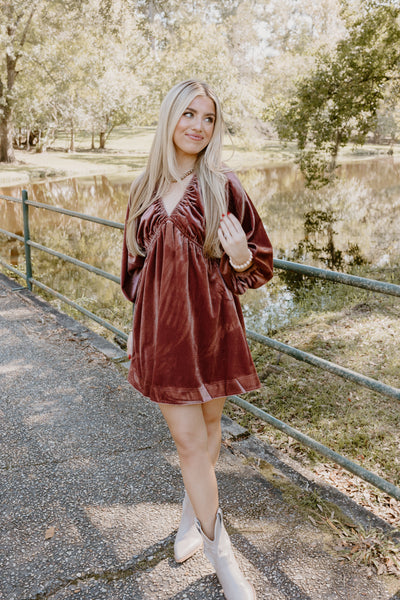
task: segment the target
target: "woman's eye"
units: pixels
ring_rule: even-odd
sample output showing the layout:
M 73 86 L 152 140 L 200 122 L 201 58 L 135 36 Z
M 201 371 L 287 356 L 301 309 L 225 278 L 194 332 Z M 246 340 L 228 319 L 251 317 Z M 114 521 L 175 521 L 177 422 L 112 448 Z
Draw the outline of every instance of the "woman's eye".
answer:
M 212 117 L 207 117 L 205 120 L 207 121 L 205 122 L 212 123 L 214 122 L 214 118 Z
M 193 113 L 189 111 L 185 112 L 184 115 L 185 117 L 189 117 L 193 116 Z

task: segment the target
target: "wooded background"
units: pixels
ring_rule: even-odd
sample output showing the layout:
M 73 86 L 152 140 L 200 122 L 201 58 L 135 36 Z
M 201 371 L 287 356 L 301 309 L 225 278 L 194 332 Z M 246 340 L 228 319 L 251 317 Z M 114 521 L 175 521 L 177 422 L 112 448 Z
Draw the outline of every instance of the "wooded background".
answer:
M 118 125 L 155 125 L 162 97 L 174 83 L 190 77 L 201 78 L 214 86 L 222 101 L 229 130 L 250 146 L 275 135 L 298 142 L 300 163 L 305 173 L 322 180 L 335 165 L 338 148 L 352 140 L 361 144 L 370 133 L 377 141 L 394 142 L 400 127 L 399 93 L 400 57 L 400 6 L 398 1 L 357 0 L 157 0 L 0 0 L 0 161 L 14 161 L 14 147 L 30 148 L 33 144 L 38 152 L 50 146 L 59 130 L 69 130 L 70 150 L 74 150 L 74 134 L 80 128 L 92 134 L 92 148 L 104 148 L 110 132 Z

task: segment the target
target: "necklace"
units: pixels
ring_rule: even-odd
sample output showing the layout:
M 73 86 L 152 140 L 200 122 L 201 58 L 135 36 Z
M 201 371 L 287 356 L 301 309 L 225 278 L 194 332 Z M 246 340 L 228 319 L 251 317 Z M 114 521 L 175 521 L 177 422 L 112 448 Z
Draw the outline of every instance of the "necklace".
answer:
M 184 180 L 186 177 L 194 172 L 194 167 L 187 171 L 177 180 L 175 179 L 171 180 L 171 183 L 175 183 L 175 182 Z

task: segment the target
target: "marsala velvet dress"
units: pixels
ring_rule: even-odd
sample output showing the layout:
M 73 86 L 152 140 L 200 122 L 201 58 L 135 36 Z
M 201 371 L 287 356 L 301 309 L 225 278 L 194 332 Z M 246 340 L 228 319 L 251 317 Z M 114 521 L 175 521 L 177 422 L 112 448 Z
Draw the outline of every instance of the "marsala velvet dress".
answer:
M 132 386 L 154 402 L 173 404 L 200 404 L 215 398 L 247 392 L 261 387 L 245 336 L 244 322 L 238 296 L 250 288 L 258 288 L 272 278 L 272 247 L 262 222 L 253 204 L 245 193 L 236 175 L 228 171 L 227 182 L 228 210 L 238 218 L 245 232 L 254 257 L 252 265 L 244 272 L 238 273 L 229 265 L 229 257 L 225 254 L 219 259 L 207 259 L 203 254 L 205 231 L 204 212 L 196 176 L 192 178 L 182 198 L 169 216 L 161 199 L 156 200 L 141 216 L 137 228 L 137 240 L 146 252 L 146 257 L 129 255 L 124 237 L 122 263 L 121 286 L 126 298 L 135 303 L 133 319 L 133 353 L 128 378 Z

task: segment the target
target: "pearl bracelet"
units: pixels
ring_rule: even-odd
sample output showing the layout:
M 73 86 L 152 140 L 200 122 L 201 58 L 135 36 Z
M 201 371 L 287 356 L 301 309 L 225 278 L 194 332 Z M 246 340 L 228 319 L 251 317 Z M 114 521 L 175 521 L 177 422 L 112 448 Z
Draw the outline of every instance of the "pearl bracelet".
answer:
M 249 259 L 245 262 L 239 265 L 237 265 L 233 263 L 231 258 L 229 258 L 229 262 L 232 267 L 236 270 L 244 270 L 248 267 L 249 267 L 253 260 L 253 255 L 251 250 L 249 248 Z

